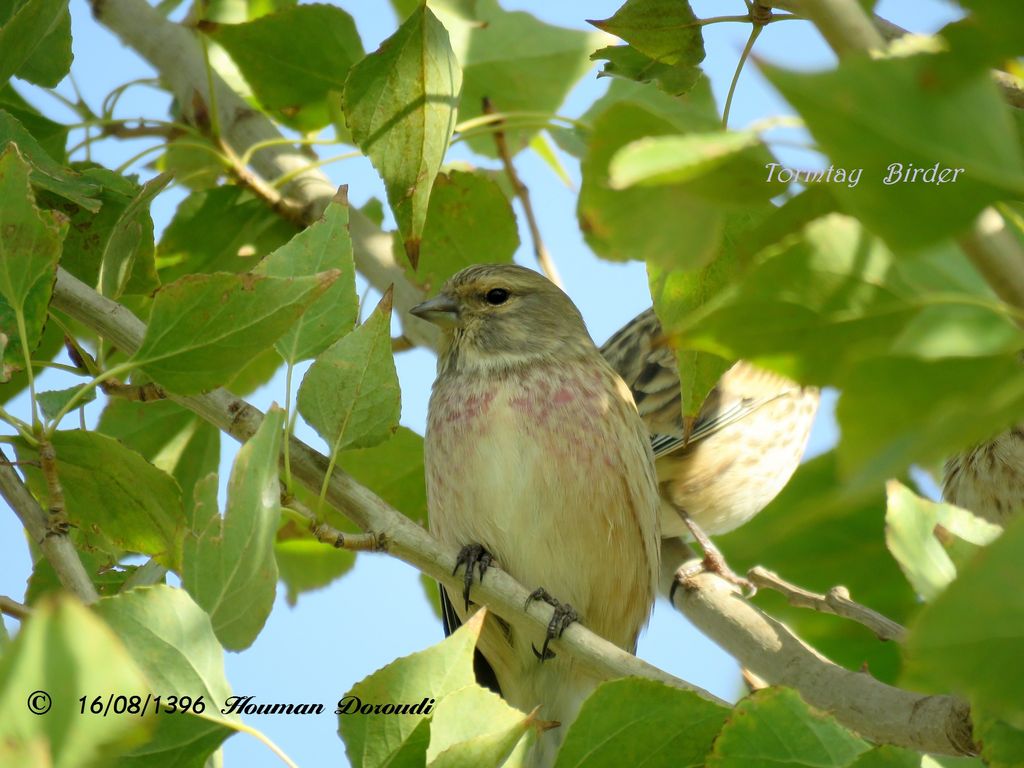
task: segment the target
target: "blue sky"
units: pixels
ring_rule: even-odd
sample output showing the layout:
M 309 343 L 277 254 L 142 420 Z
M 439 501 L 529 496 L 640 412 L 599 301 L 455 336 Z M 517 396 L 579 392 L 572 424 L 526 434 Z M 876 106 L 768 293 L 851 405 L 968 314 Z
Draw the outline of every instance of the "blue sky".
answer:
M 358 680 L 396 658 L 431 645 L 442 637 L 440 623 L 425 599 L 417 570 L 384 555 L 360 555 L 355 569 L 326 589 L 301 596 L 295 608 L 285 604 L 282 591 L 266 628 L 251 648 L 240 654 L 226 653 L 226 672 L 235 693 L 267 702 L 320 702 L 328 709 Z M 556 181 L 547 165 L 525 152 L 516 161 L 522 177 L 531 190 L 545 240 L 560 269 L 569 294 L 577 302 L 598 344 L 650 303 L 644 268 L 640 263 L 614 264 L 597 260 L 584 244 L 575 220 L 575 193 Z M 639 655 L 682 678 L 731 700 L 739 693 L 739 675 L 734 662 L 694 630 L 664 602 L 659 602 L 650 625 L 640 641 Z M 131 79 L 153 75 L 148 66 L 93 20 L 85 3 L 72 3 L 76 82 L 88 102 L 96 107 L 113 87 Z M 266 733 L 301 766 L 346 765 L 335 716 L 248 718 L 250 724 Z M 815 31 L 802 21 L 769 25 L 757 43 L 755 54 L 769 61 L 801 70 L 828 67 L 834 58 Z M 403 397 L 402 423 L 422 434 L 434 364 L 433 355 L 415 350 L 397 357 Z M 704 65 L 721 104 L 749 28 L 736 23 L 705 27 L 707 58 Z M 18 520 L 10 512 L 0 516 L 0 593 L 20 599 L 31 566 Z M 536 0 L 504 0 L 508 10 L 527 10 L 547 22 L 584 29 L 584 18 L 605 18 L 616 12 L 618 0 L 555 3 Z M 757 119 L 790 111 L 751 66 L 742 75 L 732 111 L 731 125 L 739 128 Z M 932 32 L 957 13 L 954 5 L 933 0 L 910 3 L 881 0 L 878 13 L 909 29 Z M 336 184 L 348 183 L 351 202 L 359 206 L 371 196 L 383 198 L 382 185 L 367 161 L 360 158 L 328 166 L 324 170 Z M 373 50 L 396 26 L 387 2 L 336 2 L 354 16 L 367 50 Z M 117 116 L 166 117 L 168 96 L 151 88 L 134 87 L 121 100 Z M 237 734 L 225 746 L 225 765 L 279 765 L 261 744 Z M 586 75 L 559 112 L 578 116 L 607 86 L 593 71 Z M 147 145 L 146 141 L 109 142 L 94 149 L 93 159 L 115 168 Z M 836 440 L 831 398 L 827 398 L 812 437 L 809 456 L 828 449 Z M 261 409 L 285 400 L 283 373 L 249 399 Z M 158 233 L 166 226 L 183 194 L 174 190 L 159 199 L 152 210 Z M 52 98 L 19 84 L 20 91 L 57 120 L 75 119 Z M 699 16 L 743 13 L 741 0 L 728 3 L 706 1 L 692 3 Z M 809 168 L 817 161 L 804 151 L 779 148 L 781 159 Z M 527 233 L 523 226 L 519 263 L 535 267 Z M 42 376 L 41 389 L 69 386 L 51 371 Z M 226 477 L 236 446 L 226 440 L 221 479 Z M 102 406 L 99 401 L 87 407 L 87 422 L 94 425 Z M 12 413 L 25 416 L 28 402 L 22 396 L 11 405 Z M 312 444 L 323 447 L 316 435 L 306 429 L 298 434 Z M 459 148 L 451 159 L 482 160 Z M 67 79 L 58 89 L 67 96 L 73 95 Z M 572 177 L 578 182 L 578 169 L 565 157 Z M 153 172 L 139 166 L 138 172 L 147 179 Z M 5 618 L 9 630 L 18 624 Z

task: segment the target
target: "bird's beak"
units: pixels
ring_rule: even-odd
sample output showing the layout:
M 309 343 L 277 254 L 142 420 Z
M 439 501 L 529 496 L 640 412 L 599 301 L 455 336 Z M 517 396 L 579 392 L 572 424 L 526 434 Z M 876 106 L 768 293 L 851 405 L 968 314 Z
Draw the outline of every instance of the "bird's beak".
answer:
M 411 314 L 442 327 L 456 327 L 460 325 L 459 307 L 457 301 L 444 292 L 437 296 L 413 307 L 409 310 Z

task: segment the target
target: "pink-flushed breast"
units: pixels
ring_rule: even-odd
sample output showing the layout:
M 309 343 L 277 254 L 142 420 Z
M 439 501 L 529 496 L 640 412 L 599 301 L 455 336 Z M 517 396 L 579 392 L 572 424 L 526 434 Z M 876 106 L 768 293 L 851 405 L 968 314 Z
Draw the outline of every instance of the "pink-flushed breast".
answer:
M 624 648 L 632 649 L 653 600 L 658 558 L 658 498 L 646 433 L 624 384 L 601 360 L 596 364 L 564 366 L 546 365 L 524 368 L 520 375 L 464 374 L 439 376 L 432 394 L 425 449 L 431 530 L 451 545 L 482 544 L 501 566 L 530 589 L 543 586 L 560 601 L 571 603 L 587 626 Z M 542 638 L 530 638 L 539 647 Z

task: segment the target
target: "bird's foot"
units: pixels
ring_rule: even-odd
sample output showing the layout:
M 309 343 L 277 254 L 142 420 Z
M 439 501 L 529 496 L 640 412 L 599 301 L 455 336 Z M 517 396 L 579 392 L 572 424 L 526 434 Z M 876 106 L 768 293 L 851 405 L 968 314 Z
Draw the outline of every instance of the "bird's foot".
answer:
M 485 573 L 495 562 L 490 553 L 480 544 L 470 544 L 462 547 L 457 557 L 453 575 L 457 573 L 461 565 L 465 567 L 463 596 L 465 603 L 465 608 L 468 612 L 470 602 L 470 593 L 473 580 L 473 569 L 477 569 L 479 582 L 482 582 Z
M 571 605 L 559 602 L 542 587 L 537 589 L 528 596 L 524 608 L 528 608 L 534 600 L 542 600 L 554 608 L 554 612 L 548 625 L 544 642 L 540 651 L 533 647 L 534 653 L 541 662 L 550 659 L 555 658 L 556 654 L 549 650 L 549 643 L 554 639 L 560 638 L 568 626 L 578 620 L 578 615 Z

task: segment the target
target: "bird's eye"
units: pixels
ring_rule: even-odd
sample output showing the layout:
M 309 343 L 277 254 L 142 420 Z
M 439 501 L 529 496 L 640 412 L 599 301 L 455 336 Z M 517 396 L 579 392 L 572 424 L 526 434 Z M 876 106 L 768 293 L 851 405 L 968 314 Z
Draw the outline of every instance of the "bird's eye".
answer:
M 485 300 L 492 305 L 500 305 L 504 303 L 508 300 L 510 293 L 507 289 L 501 288 L 495 288 L 488 291 L 485 295 Z

